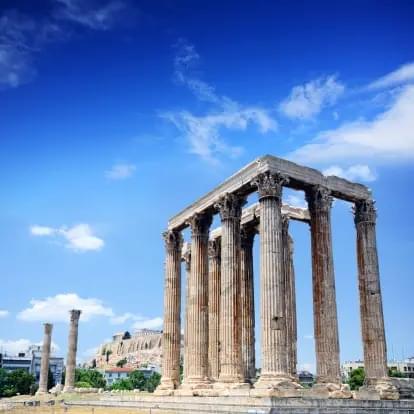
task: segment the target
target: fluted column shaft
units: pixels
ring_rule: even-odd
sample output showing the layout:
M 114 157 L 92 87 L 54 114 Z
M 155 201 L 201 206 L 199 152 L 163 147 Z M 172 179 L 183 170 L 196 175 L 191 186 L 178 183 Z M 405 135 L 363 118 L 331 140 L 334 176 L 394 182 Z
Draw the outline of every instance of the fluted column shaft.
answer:
M 288 371 L 291 376 L 296 376 L 297 354 L 297 333 L 296 310 L 295 276 L 294 274 L 293 257 L 293 241 L 289 234 L 289 218 L 283 215 L 282 246 L 283 244 L 283 260 L 286 296 L 286 315 L 287 349 L 287 355 Z
M 68 350 L 66 364 L 65 382 L 64 389 L 65 392 L 69 392 L 73 390 L 75 383 L 76 356 L 77 352 L 78 336 L 78 327 L 81 310 L 70 310 L 70 325 L 68 343 Z
M 186 273 L 186 305 L 185 314 L 184 337 L 184 347 L 183 370 L 183 381 L 187 380 L 188 374 L 188 325 L 189 311 L 188 307 L 189 299 L 189 285 L 190 281 L 191 263 L 191 251 L 187 251 L 184 257 Z
M 217 381 L 219 377 L 220 369 L 220 348 L 220 299 L 221 277 L 221 238 L 217 238 L 209 241 L 209 293 L 208 297 L 209 335 L 208 357 L 209 361 L 209 375 L 211 379 Z
M 286 180 L 281 174 L 261 173 L 254 182 L 258 186 L 260 209 L 260 272 L 261 328 L 262 373 L 256 387 L 278 386 L 279 382 L 288 379 L 285 309 L 285 288 L 283 266 L 281 205 L 282 187 Z
M 175 389 L 179 385 L 180 367 L 180 350 L 181 334 L 180 330 L 181 290 L 181 259 L 182 237 L 180 232 L 170 230 L 163 234 L 165 242 L 166 251 L 165 272 L 164 299 L 164 312 L 163 335 L 162 339 L 163 355 L 162 377 L 159 389 Z
M 242 206 L 245 202 L 245 199 L 234 194 L 225 194 L 216 205 L 219 210 L 222 228 L 221 241 L 221 292 L 220 315 L 220 372 L 219 381 L 226 383 L 240 383 L 244 381 L 241 362 L 240 311 L 240 223 Z
M 380 379 L 387 377 L 387 354 L 382 301 L 376 240 L 376 212 L 373 200 L 363 200 L 355 204 L 355 222 L 357 234 L 357 250 L 360 300 L 360 313 L 363 342 L 364 358 L 365 380 L 366 385 L 374 384 Z
M 314 333 L 316 354 L 317 378 L 317 383 L 341 383 L 337 312 L 333 260 L 331 226 L 331 210 L 332 198 L 325 187 L 316 186 L 306 193 L 310 213 L 311 223 L 312 264 L 313 282 Z
M 51 347 L 52 333 L 53 325 L 49 323 L 44 323 L 44 334 L 42 350 L 41 359 L 41 366 L 40 373 L 39 388 L 37 392 L 39 394 L 48 392 L 48 385 L 49 363 Z
M 241 343 L 242 361 L 243 375 L 245 380 L 250 382 L 254 380 L 256 376 L 255 357 L 255 323 L 254 300 L 254 285 L 253 262 L 253 243 L 256 230 L 253 226 L 242 227 L 241 234 L 241 248 L 240 252 L 241 274 L 241 291 L 240 295 L 241 305 Z
M 205 384 L 209 382 L 208 375 L 208 241 L 209 229 L 212 219 L 211 214 L 205 213 L 200 213 L 193 216 L 189 222 L 191 229 L 191 266 L 189 290 L 189 296 L 187 308 L 188 314 L 188 326 L 187 330 L 188 336 L 188 374 L 187 383 L 200 383 Z

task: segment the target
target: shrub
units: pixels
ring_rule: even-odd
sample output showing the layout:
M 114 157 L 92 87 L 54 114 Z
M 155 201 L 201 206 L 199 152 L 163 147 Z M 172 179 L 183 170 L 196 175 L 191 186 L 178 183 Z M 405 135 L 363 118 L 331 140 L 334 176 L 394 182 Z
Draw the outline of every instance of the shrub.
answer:
M 88 382 L 84 381 L 79 381 L 75 383 L 75 387 L 78 388 L 92 388 L 90 384 Z
M 128 379 L 120 379 L 112 384 L 111 386 L 111 390 L 133 390 L 134 388 L 130 380 Z

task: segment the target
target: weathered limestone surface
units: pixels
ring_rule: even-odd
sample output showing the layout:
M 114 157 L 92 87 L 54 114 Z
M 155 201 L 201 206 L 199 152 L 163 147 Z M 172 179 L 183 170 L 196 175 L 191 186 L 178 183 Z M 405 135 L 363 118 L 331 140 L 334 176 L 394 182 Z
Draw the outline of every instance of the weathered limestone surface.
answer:
M 70 325 L 68 343 L 68 350 L 66 364 L 66 368 L 65 383 L 64 387 L 63 392 L 71 392 L 74 390 L 75 380 L 76 356 L 77 352 L 78 334 L 78 329 L 79 319 L 81 314 L 81 310 L 70 310 Z
M 251 382 L 256 378 L 255 355 L 255 323 L 254 300 L 253 256 L 253 244 L 256 231 L 255 226 L 247 224 L 241 228 L 241 249 L 240 253 L 241 273 L 241 295 L 240 293 L 241 305 L 240 309 L 241 315 L 241 346 L 243 374 L 245 381 Z
M 398 393 L 388 376 L 386 343 L 382 302 L 376 241 L 376 212 L 373 200 L 363 200 L 356 203 L 354 210 L 357 235 L 357 250 L 361 325 L 363 341 L 365 376 L 365 387 L 374 387 L 380 394 L 381 398 L 388 399 L 398 399 Z
M 287 348 L 288 373 L 294 377 L 296 376 L 297 354 L 297 332 L 296 309 L 295 279 L 293 261 L 293 241 L 289 234 L 289 218 L 285 214 L 282 219 L 282 235 L 283 257 L 283 266 L 285 282 L 286 314 L 286 326 Z
M 219 381 L 222 383 L 240 383 L 244 382 L 244 377 L 242 372 L 241 355 L 240 308 L 240 294 L 241 290 L 240 281 L 240 225 L 242 206 L 245 202 L 245 198 L 232 194 L 227 194 L 219 200 L 217 207 L 219 210 L 222 225 L 221 246 L 221 292 L 220 315 L 220 368 Z
M 315 342 L 317 373 L 317 383 L 328 383 L 341 384 L 337 312 L 334 274 L 330 215 L 332 200 L 330 193 L 326 188 L 318 186 L 307 191 L 306 196 L 308 203 L 311 220 L 312 269 L 313 277 L 314 336 Z
M 283 266 L 281 201 L 282 195 L 282 187 L 286 182 L 286 178 L 279 174 L 262 173 L 254 182 L 258 189 L 261 215 L 260 222 L 260 272 L 261 326 L 261 348 L 262 371 L 259 381 L 255 384 L 255 388 L 270 388 L 287 387 L 293 384 L 288 373 L 285 309 L 285 290 Z
M 277 172 L 289 177 L 290 181 L 285 185 L 293 188 L 303 190 L 311 185 L 322 185 L 331 191 L 334 196 L 344 200 L 353 201 L 360 199 L 365 199 L 370 197 L 370 192 L 367 187 L 360 184 L 353 183 L 335 176 L 326 177 L 320 172 L 314 169 L 298 165 L 290 161 L 284 160 L 270 155 L 266 155 L 255 160 L 240 170 L 210 192 L 173 217 L 168 224 L 168 229 L 175 229 L 179 230 L 185 228 L 189 219 L 195 214 L 210 209 L 224 194 L 229 193 L 249 194 L 253 191 L 250 183 L 260 174 L 266 172 Z
M 186 274 L 186 305 L 185 314 L 184 337 L 184 344 L 183 355 L 184 353 L 183 362 L 183 378 L 188 378 L 188 322 L 189 314 L 188 310 L 189 296 L 189 289 L 191 266 L 191 245 L 189 250 L 184 245 L 183 250 L 183 256 L 185 264 Z M 189 243 L 184 243 L 187 244 Z
M 48 384 L 49 362 L 51 347 L 52 333 L 53 325 L 49 323 L 44 323 L 44 336 L 42 349 L 40 375 L 39 386 L 37 394 L 44 394 L 48 392 Z
M 217 238 L 209 241 L 209 297 L 208 301 L 209 319 L 209 345 L 208 349 L 209 369 L 209 375 L 212 380 L 217 381 L 220 373 L 220 357 L 219 353 L 220 341 L 220 302 L 221 280 L 221 238 Z
M 164 301 L 164 318 L 163 341 L 163 371 L 162 380 L 157 391 L 166 390 L 173 390 L 178 387 L 180 378 L 180 344 L 181 340 L 180 323 L 180 309 L 181 281 L 181 259 L 182 237 L 180 233 L 175 231 L 166 231 L 164 235 L 166 251 L 165 276 Z
M 191 266 L 189 290 L 188 313 L 188 376 L 181 387 L 194 388 L 205 388 L 209 385 L 208 370 L 208 236 L 212 218 L 210 214 L 207 213 L 203 214 L 196 214 L 190 219 L 191 233 Z

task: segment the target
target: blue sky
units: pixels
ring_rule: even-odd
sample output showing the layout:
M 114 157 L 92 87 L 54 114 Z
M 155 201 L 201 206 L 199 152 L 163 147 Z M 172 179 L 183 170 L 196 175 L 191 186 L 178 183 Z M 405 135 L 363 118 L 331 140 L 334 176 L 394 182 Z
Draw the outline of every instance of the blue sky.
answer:
M 414 289 L 411 258 L 414 248 L 411 212 L 414 171 L 414 4 L 409 1 L 290 2 L 204 1 L 53 0 L 36 2 L 3 0 L 0 6 L 0 226 L 0 268 L 2 284 L 0 300 L 0 346 L 11 353 L 42 338 L 41 322 L 54 321 L 54 340 L 59 354 L 66 355 L 68 308 L 84 308 L 80 329 L 79 358 L 86 359 L 97 345 L 117 331 L 144 327 L 157 328 L 162 322 L 164 250 L 161 235 L 168 218 L 258 156 L 269 153 L 367 184 L 373 191 L 379 213 L 377 231 L 389 357 L 414 356 L 414 341 L 408 309 Z M 340 337 L 342 360 L 361 358 L 361 348 L 355 251 L 355 232 L 349 203 L 335 202 L 332 221 Z M 309 229 L 295 222 L 290 226 L 295 242 L 300 367 L 314 369 Z M 286 191 L 285 200 L 302 206 L 303 194 Z M 258 288 L 258 243 L 255 244 L 256 284 Z

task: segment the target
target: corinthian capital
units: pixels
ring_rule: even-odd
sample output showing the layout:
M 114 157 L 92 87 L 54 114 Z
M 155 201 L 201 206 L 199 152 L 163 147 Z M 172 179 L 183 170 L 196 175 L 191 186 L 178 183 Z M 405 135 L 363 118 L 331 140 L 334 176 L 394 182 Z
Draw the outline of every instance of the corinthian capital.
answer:
M 283 185 L 289 182 L 289 179 L 284 175 L 280 173 L 274 173 L 266 172 L 258 175 L 251 183 L 257 187 L 259 195 L 259 199 L 269 197 L 277 198 L 280 202 L 282 195 Z
M 221 220 L 232 219 L 236 218 L 241 219 L 242 207 L 246 202 L 245 197 L 240 196 L 236 194 L 231 193 L 227 193 L 221 197 L 219 201 L 214 205 L 219 211 Z
M 77 322 L 79 319 L 81 314 L 81 310 L 77 310 L 73 309 L 74 310 L 70 310 L 70 321 L 73 322 Z
M 179 250 L 181 249 L 183 239 L 182 238 L 181 232 L 174 230 L 169 230 L 165 232 L 164 231 L 163 236 L 165 243 L 166 248 L 168 251 Z
M 308 190 L 305 194 L 308 205 L 310 211 L 329 211 L 332 205 L 332 196 L 330 195 L 330 191 L 326 188 L 320 185 L 316 185 Z
M 201 213 L 196 213 L 188 220 L 187 224 L 190 225 L 193 236 L 199 236 L 208 237 L 210 227 L 212 220 L 212 214 L 205 212 Z
M 354 217 L 355 225 L 362 222 L 366 222 L 375 223 L 377 215 L 375 205 L 375 201 L 371 199 L 361 200 L 356 202 L 353 208 Z

